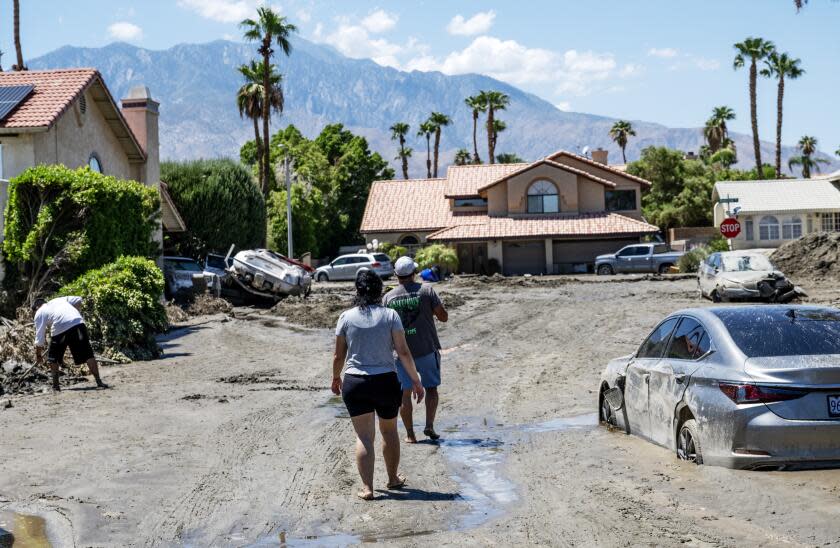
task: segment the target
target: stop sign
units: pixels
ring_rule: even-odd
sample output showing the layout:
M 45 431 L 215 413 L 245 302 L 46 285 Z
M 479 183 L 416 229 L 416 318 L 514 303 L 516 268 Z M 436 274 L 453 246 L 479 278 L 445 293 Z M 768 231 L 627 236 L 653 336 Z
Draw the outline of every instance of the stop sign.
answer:
M 720 227 L 720 231 L 723 236 L 727 238 L 734 238 L 739 235 L 741 230 L 741 226 L 738 220 L 734 218 L 727 218 L 721 223 Z

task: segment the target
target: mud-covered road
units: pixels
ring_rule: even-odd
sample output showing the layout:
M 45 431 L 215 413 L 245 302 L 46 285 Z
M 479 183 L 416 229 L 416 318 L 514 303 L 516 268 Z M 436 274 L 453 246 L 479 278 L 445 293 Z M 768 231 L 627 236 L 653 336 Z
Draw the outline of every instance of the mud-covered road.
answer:
M 53 544 L 64 546 L 279 545 L 345 545 L 374 540 L 393 545 L 728 546 L 840 546 L 840 470 L 797 472 L 747 472 L 695 466 L 677 461 L 672 452 L 594 425 L 597 381 L 606 360 L 630 352 L 666 312 L 698 304 L 694 281 L 608 281 L 590 278 L 585 282 L 524 280 L 490 284 L 472 280 L 437 286 L 454 307 L 441 331 L 444 354 L 439 427 L 445 431 L 444 443 L 403 446 L 402 470 L 410 477 L 407 491 L 380 491 L 375 502 L 364 503 L 353 496 L 359 486 L 352 456 L 353 433 L 340 403 L 329 394 L 331 330 L 286 322 L 277 312 L 237 310 L 236 318 L 202 317 L 162 339 L 167 356 L 162 360 L 105 369 L 109 391 L 85 390 L 85 383 L 59 393 L 12 398 L 13 408 L 0 409 L 0 510 L 44 515 Z M 330 315 L 347 288 L 333 286 L 329 292 Z M 829 289 L 815 294 L 823 302 L 837 302 L 840 292 Z M 382 462 L 378 456 L 376 485 L 384 485 Z

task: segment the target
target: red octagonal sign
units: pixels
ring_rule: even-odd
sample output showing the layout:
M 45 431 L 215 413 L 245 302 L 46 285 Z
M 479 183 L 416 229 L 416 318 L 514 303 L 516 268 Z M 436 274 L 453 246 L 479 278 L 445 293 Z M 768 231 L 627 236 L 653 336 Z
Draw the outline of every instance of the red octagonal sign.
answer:
M 738 220 L 734 218 L 727 218 L 721 223 L 720 227 L 720 231 L 723 236 L 727 238 L 735 238 L 740 234 L 741 230 L 741 226 Z

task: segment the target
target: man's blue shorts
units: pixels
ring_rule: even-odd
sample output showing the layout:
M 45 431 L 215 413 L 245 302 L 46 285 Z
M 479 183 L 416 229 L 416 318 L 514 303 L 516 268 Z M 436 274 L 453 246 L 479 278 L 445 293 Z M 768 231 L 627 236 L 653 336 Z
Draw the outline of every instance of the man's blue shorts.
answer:
M 414 361 L 422 382 L 423 388 L 435 388 L 441 384 L 441 371 L 440 373 L 441 357 L 438 351 L 419 357 L 414 357 Z M 413 386 L 410 378 L 398 357 L 395 363 L 402 390 L 410 390 Z

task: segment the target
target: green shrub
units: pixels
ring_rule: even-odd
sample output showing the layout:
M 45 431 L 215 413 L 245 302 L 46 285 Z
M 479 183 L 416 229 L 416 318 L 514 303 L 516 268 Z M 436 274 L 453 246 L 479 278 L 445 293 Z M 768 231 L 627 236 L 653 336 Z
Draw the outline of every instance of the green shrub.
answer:
M 249 170 L 240 164 L 228 159 L 215 159 L 184 162 L 164 162 L 161 166 L 161 179 L 167 183 L 170 194 L 186 225 L 187 232 L 169 236 L 168 246 L 181 255 L 199 258 L 212 251 L 226 252 L 232 243 L 240 250 L 262 246 L 266 236 L 266 221 L 265 202 Z
M 380 251 L 388 255 L 392 263 L 397 261 L 396 260 L 402 256 L 408 255 L 408 251 L 407 248 L 388 242 L 384 242 L 386 243 L 381 244 L 379 250 Z
M 42 165 L 28 169 L 10 181 L 8 203 L 6 208 L 3 249 L 8 268 L 4 283 L 14 302 L 21 303 L 31 295 L 51 292 L 61 285 L 91 269 L 100 267 L 124 255 L 153 257 L 159 253 L 159 245 L 153 241 L 159 214 L 159 198 L 157 189 L 134 181 L 121 180 L 94 172 L 86 167 L 73 170 L 62 166 Z
M 710 253 L 709 247 L 701 246 L 687 252 L 679 258 L 677 266 L 678 266 L 681 273 L 696 273 L 698 270 L 702 262 Z
M 453 248 L 440 244 L 435 244 L 421 249 L 415 254 L 415 259 L 420 269 L 431 268 L 429 267 L 438 266 L 445 271 L 453 272 L 457 270 L 459 263 L 457 253 Z
M 168 324 L 165 310 L 160 300 L 164 286 L 164 278 L 160 269 L 150 260 L 139 257 L 121 257 L 114 262 L 88 272 L 60 289 L 59 296 L 75 295 L 83 297 L 83 313 L 92 339 L 107 353 L 116 357 L 124 356 L 130 359 L 151 359 L 161 355 L 154 336 L 166 329 Z
M 706 245 L 710 253 L 730 251 L 729 244 L 727 239 L 720 235 L 717 235 L 709 241 Z

